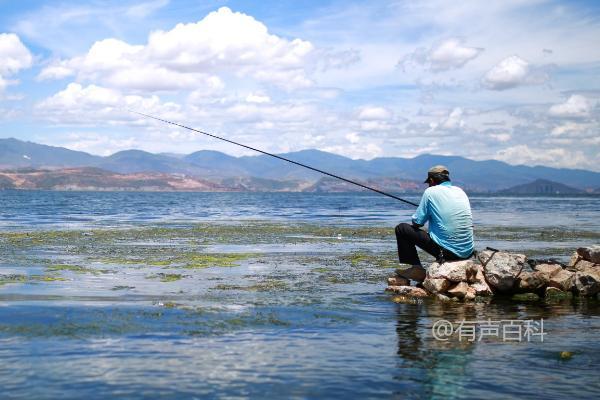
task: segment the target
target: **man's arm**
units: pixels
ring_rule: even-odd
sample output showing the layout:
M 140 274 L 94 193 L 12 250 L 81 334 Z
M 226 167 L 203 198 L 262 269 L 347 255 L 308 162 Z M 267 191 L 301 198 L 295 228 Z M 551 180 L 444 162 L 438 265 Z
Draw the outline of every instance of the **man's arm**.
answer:
M 429 200 L 428 191 L 426 190 L 423 195 L 421 199 L 420 203 L 416 211 L 412 217 L 412 222 L 413 226 L 420 227 L 424 226 L 429 219 Z

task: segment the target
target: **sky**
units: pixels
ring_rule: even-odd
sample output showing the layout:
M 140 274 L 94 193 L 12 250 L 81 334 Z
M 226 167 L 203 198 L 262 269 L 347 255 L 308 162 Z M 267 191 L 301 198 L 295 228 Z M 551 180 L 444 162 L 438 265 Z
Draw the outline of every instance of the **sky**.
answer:
M 406 1 L 280 1 L 172 0 L 66 1 L 0 0 L 0 137 L 10 137 L 102 155 L 133 148 L 149 151 L 186 154 L 203 149 L 219 150 L 233 155 L 251 154 L 244 149 L 133 114 L 128 109 L 147 113 L 276 153 L 314 148 L 354 158 L 413 157 L 422 154 L 457 155 L 479 160 L 494 159 L 510 163 L 600 170 L 600 1 L 507 0 L 454 2 L 438 0 Z

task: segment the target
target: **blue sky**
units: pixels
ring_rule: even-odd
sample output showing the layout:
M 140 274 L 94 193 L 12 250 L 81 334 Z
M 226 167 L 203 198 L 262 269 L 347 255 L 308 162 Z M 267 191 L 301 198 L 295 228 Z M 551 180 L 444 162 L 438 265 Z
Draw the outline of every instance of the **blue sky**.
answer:
M 237 155 L 246 153 L 230 145 L 147 120 L 125 111 L 129 108 L 170 119 L 275 152 L 315 148 L 357 158 L 392 156 L 412 157 L 426 153 L 457 155 L 478 159 L 496 159 L 511 163 L 600 170 L 599 100 L 600 96 L 600 9 L 598 2 L 526 0 L 448 2 L 439 0 L 411 1 L 188 1 L 166 0 L 49 2 L 0 0 L 0 135 L 105 155 L 132 147 L 154 152 L 188 153 L 202 149 L 214 149 Z

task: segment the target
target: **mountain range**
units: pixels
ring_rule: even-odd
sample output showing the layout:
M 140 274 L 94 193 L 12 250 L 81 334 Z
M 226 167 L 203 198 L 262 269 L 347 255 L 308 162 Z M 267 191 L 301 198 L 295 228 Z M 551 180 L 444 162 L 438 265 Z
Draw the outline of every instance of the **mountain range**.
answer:
M 125 150 L 105 157 L 59 147 L 49 146 L 10 138 L 0 140 L 0 169 L 14 171 L 21 169 L 55 170 L 64 169 L 71 171 L 65 175 L 75 176 L 76 171 L 88 171 L 86 176 L 90 176 L 90 167 L 97 176 L 100 170 L 118 174 L 145 174 L 148 179 L 165 179 L 166 175 L 178 174 L 182 177 L 192 178 L 209 187 L 217 188 L 256 189 L 327 191 L 341 191 L 351 189 L 343 182 L 331 179 L 311 170 L 265 155 L 259 155 L 236 157 L 215 151 L 201 150 L 187 155 L 167 154 L 155 154 L 139 150 Z M 424 189 L 422 183 L 427 171 L 432 165 L 443 164 L 449 168 L 453 181 L 470 191 L 495 192 L 541 179 L 569 186 L 577 190 L 593 192 L 600 188 L 600 173 L 587 170 L 515 165 L 493 160 L 477 161 L 458 156 L 422 155 L 412 158 L 386 157 L 369 160 L 355 160 L 339 155 L 317 150 L 303 150 L 295 152 L 280 154 L 280 156 L 348 178 L 391 190 L 416 191 Z

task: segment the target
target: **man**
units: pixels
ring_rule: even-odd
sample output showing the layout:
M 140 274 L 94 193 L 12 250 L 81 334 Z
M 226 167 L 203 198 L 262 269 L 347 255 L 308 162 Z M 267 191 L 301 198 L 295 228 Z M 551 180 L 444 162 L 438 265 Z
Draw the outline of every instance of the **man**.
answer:
M 412 224 L 400 223 L 395 229 L 400 263 L 411 265 L 411 267 L 398 272 L 403 277 L 417 281 L 424 281 L 426 273 L 420 262 L 415 245 L 433 256 L 440 262 L 467 259 L 472 255 L 474 248 L 472 218 L 469 200 L 463 190 L 451 184 L 448 169 L 444 166 L 439 165 L 431 168 L 428 172 L 428 176 L 424 183 L 428 183 L 429 187 L 425 190 L 420 203 L 415 213 L 412 217 Z M 429 222 L 429 232 L 419 229 Z

